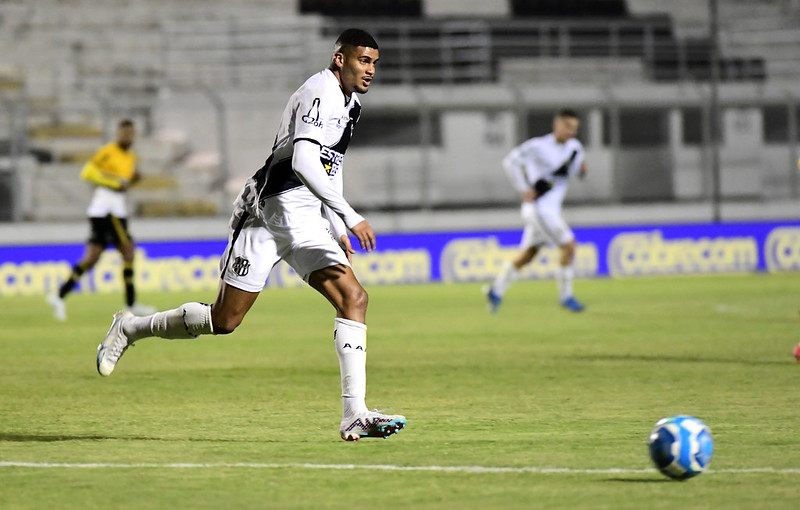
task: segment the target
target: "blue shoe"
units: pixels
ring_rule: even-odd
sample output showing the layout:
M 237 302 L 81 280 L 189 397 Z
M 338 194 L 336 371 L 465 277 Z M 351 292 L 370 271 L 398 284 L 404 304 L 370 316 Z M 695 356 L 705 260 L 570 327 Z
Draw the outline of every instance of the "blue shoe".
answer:
M 566 308 L 574 312 L 580 312 L 584 310 L 585 306 L 580 303 L 573 297 L 569 297 L 561 303 L 562 307 Z
M 494 314 L 497 313 L 499 307 L 502 301 L 502 298 L 496 294 L 491 286 L 486 286 L 482 289 L 487 298 L 488 306 L 490 313 Z

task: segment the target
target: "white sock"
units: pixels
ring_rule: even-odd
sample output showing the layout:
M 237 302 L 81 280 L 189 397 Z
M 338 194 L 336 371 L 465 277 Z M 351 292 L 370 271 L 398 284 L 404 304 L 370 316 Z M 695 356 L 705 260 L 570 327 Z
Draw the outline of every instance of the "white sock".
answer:
M 572 265 L 560 266 L 557 272 L 556 277 L 558 288 L 560 301 L 562 302 L 573 296 L 573 286 L 574 270 Z
M 502 297 L 511 285 L 519 276 L 519 272 L 513 264 L 512 262 L 507 262 L 502 271 L 498 274 L 492 286 L 493 292 L 498 296 Z
M 123 331 L 131 342 L 153 336 L 168 339 L 186 339 L 195 338 L 202 334 L 213 334 L 213 326 L 211 320 L 211 305 L 194 302 L 189 302 L 175 309 L 156 313 L 150 316 L 132 317 L 126 320 L 123 326 Z
M 365 403 L 366 383 L 366 325 L 352 320 L 335 318 L 334 343 L 340 366 L 343 409 L 343 418 L 368 410 Z

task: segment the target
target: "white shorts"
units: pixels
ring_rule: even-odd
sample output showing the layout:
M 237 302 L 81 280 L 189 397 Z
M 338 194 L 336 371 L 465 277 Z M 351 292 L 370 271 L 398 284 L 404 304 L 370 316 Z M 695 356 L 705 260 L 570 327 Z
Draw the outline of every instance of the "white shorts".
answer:
M 560 247 L 574 241 L 574 233 L 561 216 L 559 209 L 544 207 L 538 202 L 523 202 L 521 209 L 521 215 L 525 223 L 522 238 L 520 244 L 520 249 L 527 249 L 533 247 L 539 247 L 550 243 Z
M 231 220 L 231 232 L 228 245 L 220 261 L 220 277 L 231 286 L 248 292 L 258 292 L 262 290 L 273 267 L 281 260 L 286 261 L 306 282 L 313 271 L 340 264 L 350 266 L 345 253 L 330 232 L 328 221 L 320 216 L 307 218 L 299 227 L 289 228 L 271 228 L 255 215 L 239 212 Z

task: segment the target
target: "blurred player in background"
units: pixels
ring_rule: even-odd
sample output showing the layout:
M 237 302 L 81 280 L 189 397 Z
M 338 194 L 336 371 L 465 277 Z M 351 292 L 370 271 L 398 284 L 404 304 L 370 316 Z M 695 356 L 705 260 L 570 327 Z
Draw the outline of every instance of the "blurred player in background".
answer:
M 138 318 L 125 311 L 116 314 L 106 338 L 98 348 L 97 367 L 101 375 L 108 376 L 128 346 L 143 338 L 154 336 L 169 339 L 191 339 L 203 334 L 229 334 L 239 325 L 265 285 L 269 272 L 280 259 L 284 260 L 312 287 L 325 297 L 336 310 L 333 338 L 340 365 L 343 408 L 340 435 L 344 440 L 357 440 L 362 437 L 387 437 L 405 427 L 404 416 L 383 414 L 368 409 L 365 403 L 366 383 L 366 313 L 368 296 L 351 269 L 350 260 L 354 252 L 347 234 L 347 228 L 356 236 L 362 249 L 369 251 L 375 248 L 375 236 L 370 224 L 350 206 L 343 196 L 342 160 L 361 109 L 356 93 L 367 93 L 379 56 L 378 45 L 369 33 L 356 29 L 347 29 L 336 41 L 332 60 L 328 68 L 310 77 L 291 97 L 284 111 L 271 154 L 264 165 L 246 184 L 236 201 L 230 224 L 229 242 L 220 262 L 222 279 L 215 304 L 187 303 L 175 309 Z M 280 339 L 280 331 L 266 333 Z
M 66 310 L 64 299 L 75 286 L 82 275 L 95 266 L 104 250 L 110 245 L 115 247 L 121 254 L 123 261 L 123 278 L 125 290 L 126 310 L 137 315 L 145 315 L 155 312 L 154 308 L 136 303 L 134 281 L 134 243 L 128 231 L 127 218 L 126 192 L 130 186 L 141 178 L 136 168 L 136 155 L 130 150 L 135 140 L 135 127 L 131 120 L 126 119 L 119 122 L 116 134 L 116 140 L 103 146 L 82 169 L 81 178 L 94 185 L 95 189 L 87 212 L 91 230 L 84 254 L 80 261 L 75 264 L 69 277 L 60 287 L 58 293 L 48 295 L 47 300 L 52 308 L 55 318 L 62 321 L 66 320 Z
M 530 139 L 513 149 L 503 160 L 503 167 L 509 179 L 522 198 L 521 214 L 525 225 L 518 255 L 507 264 L 491 285 L 484 289 L 491 313 L 496 313 L 507 290 L 518 277 L 521 269 L 531 262 L 544 245 L 551 243 L 560 248 L 560 266 L 556 276 L 560 302 L 563 307 L 575 312 L 583 311 L 585 307 L 574 298 L 573 289 L 575 242 L 574 234 L 562 217 L 561 208 L 567 190 L 569 177 L 576 174 L 583 178 L 587 172 L 582 145 L 576 138 L 580 122 L 578 114 L 571 109 L 561 109 L 555 114 L 552 133 Z

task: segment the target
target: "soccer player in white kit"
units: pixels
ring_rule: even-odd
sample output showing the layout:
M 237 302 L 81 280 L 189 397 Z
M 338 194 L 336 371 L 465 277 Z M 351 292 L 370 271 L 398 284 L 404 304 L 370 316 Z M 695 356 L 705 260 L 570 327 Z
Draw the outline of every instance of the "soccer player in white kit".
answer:
M 141 339 L 153 336 L 170 339 L 191 339 L 203 334 L 229 334 L 238 326 L 265 285 L 269 272 L 280 259 L 284 260 L 312 287 L 325 297 L 335 308 L 334 343 L 340 366 L 343 407 L 340 435 L 344 440 L 357 440 L 362 437 L 387 437 L 405 427 L 406 419 L 399 415 L 387 415 L 368 409 L 365 403 L 366 383 L 366 313 L 368 296 L 351 269 L 350 258 L 354 252 L 347 234 L 347 228 L 354 234 L 363 250 L 369 251 L 375 248 L 375 235 L 369 223 L 350 206 L 343 196 L 342 160 L 361 109 L 357 93 L 367 93 L 379 56 L 378 45 L 369 33 L 358 29 L 347 29 L 337 38 L 331 63 L 328 68 L 310 77 L 291 97 L 284 111 L 271 154 L 264 165 L 245 185 L 237 199 L 231 220 L 229 242 L 220 262 L 221 276 L 220 287 L 215 304 L 187 303 L 175 309 L 143 317 L 136 317 L 123 311 L 116 314 L 106 337 L 98 347 L 97 368 L 100 375 L 109 376 L 128 346 Z
M 560 266 L 556 276 L 561 306 L 575 312 L 583 311 L 585 307 L 573 297 L 575 239 L 574 234 L 562 217 L 561 210 L 570 177 L 576 174 L 583 178 L 587 172 L 582 144 L 576 139 L 580 121 L 577 113 L 569 109 L 560 109 L 553 119 L 553 131 L 547 135 L 530 139 L 513 149 L 503 160 L 503 167 L 509 179 L 522 198 L 521 215 L 525 224 L 518 255 L 507 264 L 491 285 L 484 289 L 491 313 L 496 313 L 507 290 L 517 278 L 521 269 L 532 261 L 542 246 L 551 243 L 560 248 Z

